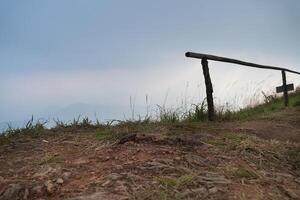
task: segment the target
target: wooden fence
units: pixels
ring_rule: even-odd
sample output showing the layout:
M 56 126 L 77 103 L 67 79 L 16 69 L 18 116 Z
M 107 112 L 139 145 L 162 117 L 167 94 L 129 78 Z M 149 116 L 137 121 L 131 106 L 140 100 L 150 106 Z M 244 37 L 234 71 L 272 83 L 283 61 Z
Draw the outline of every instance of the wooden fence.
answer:
M 276 87 L 276 90 L 279 94 L 279 92 L 283 92 L 284 96 L 284 102 L 285 106 L 288 106 L 288 91 L 294 90 L 294 85 L 292 84 L 288 84 L 287 86 L 286 79 L 286 72 L 288 72 L 300 75 L 300 72 L 299 72 L 285 68 L 278 67 L 274 66 L 262 65 L 230 58 L 216 56 L 214 55 L 205 54 L 190 52 L 188 52 L 184 55 L 187 57 L 201 59 L 201 62 L 204 76 L 206 88 L 207 103 L 208 109 L 208 120 L 213 121 L 215 117 L 214 105 L 213 98 L 213 88 L 209 72 L 208 61 L 209 60 L 224 62 L 242 65 L 246 66 L 251 67 L 266 69 L 277 70 L 281 71 L 282 77 L 282 82 L 283 82 L 282 86 Z

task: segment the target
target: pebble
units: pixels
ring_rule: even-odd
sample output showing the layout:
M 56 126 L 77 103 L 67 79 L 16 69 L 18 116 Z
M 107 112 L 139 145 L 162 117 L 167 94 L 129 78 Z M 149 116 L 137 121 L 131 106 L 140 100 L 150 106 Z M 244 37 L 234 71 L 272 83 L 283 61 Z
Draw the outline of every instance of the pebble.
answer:
M 213 187 L 209 189 L 209 194 L 213 194 L 218 192 L 218 189 L 215 187 Z
M 181 160 L 181 158 L 177 156 L 176 158 L 175 156 L 175 160 Z
M 45 185 L 47 193 L 51 194 L 54 193 L 55 189 L 55 187 L 51 180 L 47 180 L 49 181 L 46 181 L 44 185 Z
M 62 175 L 63 180 L 65 180 L 65 181 L 69 179 L 71 175 L 71 172 L 64 172 Z
M 58 178 L 56 181 L 57 184 L 63 184 L 64 182 L 65 181 L 61 178 Z
M 123 166 L 121 165 L 116 165 L 116 169 L 118 170 L 122 170 L 123 168 Z
M 108 186 L 108 184 L 109 186 L 111 182 L 112 181 L 108 180 L 106 181 L 101 185 L 104 187 Z
M 26 188 L 24 192 L 24 194 L 23 199 L 26 200 L 28 199 L 29 194 L 29 190 Z
M 112 173 L 106 177 L 109 179 L 115 181 L 121 178 L 121 175 L 116 173 Z

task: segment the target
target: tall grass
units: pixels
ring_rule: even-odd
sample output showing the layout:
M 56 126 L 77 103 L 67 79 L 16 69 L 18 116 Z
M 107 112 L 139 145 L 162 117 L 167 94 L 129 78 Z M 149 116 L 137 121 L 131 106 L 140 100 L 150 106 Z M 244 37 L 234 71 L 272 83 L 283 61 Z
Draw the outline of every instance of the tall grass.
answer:
M 200 103 L 196 104 L 194 103 L 188 104 L 186 99 L 182 105 L 175 108 L 173 107 L 166 107 L 166 103 L 167 95 L 163 104 L 164 105 L 156 105 L 155 115 L 151 115 L 148 96 L 146 96 L 146 101 L 147 107 L 145 116 L 136 115 L 134 111 L 134 101 L 131 97 L 130 106 L 131 112 L 131 118 L 122 120 L 113 120 L 105 122 L 101 122 L 97 119 L 94 121 L 87 117 L 79 116 L 68 122 L 57 119 L 53 119 L 54 125 L 49 128 L 57 130 L 69 128 L 75 129 L 100 128 L 104 128 L 116 126 L 126 126 L 131 127 L 139 125 L 143 125 L 153 123 L 169 123 L 192 122 L 205 122 L 208 120 L 207 115 L 207 108 L 206 99 L 203 99 Z M 217 122 L 218 121 L 249 119 L 261 114 L 266 114 L 284 109 L 283 98 L 275 94 L 267 94 L 263 92 L 262 94 L 264 98 L 262 103 L 249 105 L 248 107 L 236 110 L 231 109 L 229 105 L 216 105 L 215 112 Z M 13 135 L 21 133 L 29 133 L 36 135 L 43 133 L 47 128 L 46 126 L 49 121 L 38 120 L 34 121 L 33 115 L 24 125 L 22 128 L 16 128 L 9 124 L 8 124 L 7 128 L 0 136 L 9 135 Z M 295 92 L 289 94 L 289 107 L 300 107 L 300 91 L 299 86 Z M 136 119 L 135 116 L 139 116 Z

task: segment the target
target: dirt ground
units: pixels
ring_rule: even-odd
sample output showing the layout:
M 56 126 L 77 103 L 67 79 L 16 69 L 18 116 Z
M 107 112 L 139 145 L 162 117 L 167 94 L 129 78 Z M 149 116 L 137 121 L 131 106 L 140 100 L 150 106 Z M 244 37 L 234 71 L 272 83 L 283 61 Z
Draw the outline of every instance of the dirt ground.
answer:
M 124 131 L 124 135 L 135 135 L 130 139 L 121 143 L 104 141 L 96 137 L 103 130 L 91 129 L 77 129 L 53 130 L 35 137 L 24 135 L 16 137 L 14 141 L 0 146 L 0 199 L 43 199 L 90 200 L 107 199 L 111 200 L 128 199 L 239 199 L 300 199 L 300 110 L 287 110 L 282 113 L 247 121 L 204 123 L 185 123 L 164 125 L 154 124 L 141 126 L 135 129 L 124 127 L 118 132 Z

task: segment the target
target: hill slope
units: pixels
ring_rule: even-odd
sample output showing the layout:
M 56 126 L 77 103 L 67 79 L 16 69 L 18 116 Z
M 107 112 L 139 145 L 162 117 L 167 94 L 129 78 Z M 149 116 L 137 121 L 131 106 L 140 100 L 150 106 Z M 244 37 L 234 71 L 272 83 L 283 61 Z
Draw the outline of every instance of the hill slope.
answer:
M 125 123 L 115 127 L 101 127 L 85 126 L 57 128 L 50 130 L 44 130 L 42 134 L 24 134 L 14 135 L 0 146 L 0 199 L 66 199 L 75 200 L 84 199 L 88 200 L 109 199 L 201 199 L 299 199 L 300 195 L 300 106 L 277 111 L 267 115 L 258 115 L 253 119 L 246 120 L 209 123 L 182 123 L 166 124 L 154 123 L 145 124 Z

